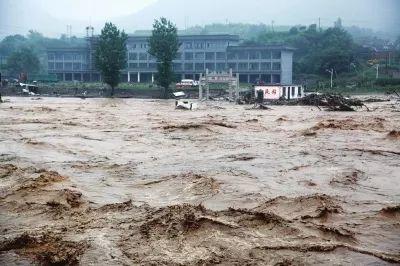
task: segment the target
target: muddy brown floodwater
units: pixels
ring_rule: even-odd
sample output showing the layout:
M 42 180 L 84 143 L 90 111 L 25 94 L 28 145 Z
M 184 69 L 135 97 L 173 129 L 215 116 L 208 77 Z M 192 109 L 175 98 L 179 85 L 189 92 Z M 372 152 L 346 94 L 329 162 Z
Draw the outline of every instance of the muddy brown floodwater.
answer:
M 174 101 L 122 99 L 9 98 L 10 102 L 0 104 L 0 265 L 33 264 L 130 265 L 134 264 L 197 265 L 221 264 L 226 265 L 308 265 L 313 264 L 324 265 L 380 265 L 400 263 L 400 103 L 392 101 L 367 104 L 371 111 L 343 112 L 326 112 L 311 107 L 289 106 L 274 106 L 272 110 L 247 110 L 245 106 L 214 102 L 200 104 L 199 111 L 174 110 Z

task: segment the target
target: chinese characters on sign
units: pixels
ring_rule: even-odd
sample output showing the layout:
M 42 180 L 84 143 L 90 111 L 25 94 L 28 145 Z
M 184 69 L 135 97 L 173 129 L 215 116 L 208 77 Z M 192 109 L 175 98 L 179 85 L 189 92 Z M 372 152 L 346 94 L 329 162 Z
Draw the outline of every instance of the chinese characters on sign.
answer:
M 262 90 L 264 93 L 264 99 L 279 99 L 280 95 L 280 87 L 276 86 L 256 86 L 255 89 L 255 91 Z

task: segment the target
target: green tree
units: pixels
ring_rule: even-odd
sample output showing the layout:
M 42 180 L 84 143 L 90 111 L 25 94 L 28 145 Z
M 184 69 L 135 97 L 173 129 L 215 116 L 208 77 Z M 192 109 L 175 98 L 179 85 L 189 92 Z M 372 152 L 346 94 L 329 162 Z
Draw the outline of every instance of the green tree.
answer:
M 326 69 L 334 68 L 337 73 L 348 72 L 351 63 L 357 63 L 355 56 L 357 46 L 355 44 L 351 36 L 343 29 L 339 27 L 335 28 L 330 28 L 324 31 L 319 31 L 316 24 L 312 24 L 307 28 L 300 30 L 293 27 L 289 32 L 268 32 L 260 35 L 257 40 L 262 43 L 279 43 L 288 45 L 296 48 L 294 56 L 294 72 L 297 74 L 326 74 Z
M 324 73 L 327 68 L 334 68 L 337 73 L 348 72 L 350 63 L 355 62 L 355 45 L 351 36 L 344 30 L 340 27 L 336 27 L 334 28 L 330 28 L 325 31 L 320 42 L 320 47 L 319 52 L 315 53 L 314 58 L 318 58 L 317 71 Z
M 106 23 L 103 29 L 99 38 L 95 53 L 95 62 L 96 68 L 100 70 L 103 78 L 103 81 L 111 87 L 111 98 L 114 94 L 114 88 L 119 84 L 120 78 L 120 70 L 126 67 L 127 61 L 127 55 L 126 42 L 128 37 L 123 30 L 122 33 L 114 24 L 110 23 Z
M 0 43 L 0 54 L 5 55 L 9 55 L 13 52 L 18 51 L 16 50 L 20 49 L 27 44 L 27 40 L 24 36 L 20 35 L 12 35 L 5 37 Z
M 156 76 L 156 80 L 157 84 L 163 88 L 163 92 L 164 98 L 168 98 L 169 92 L 169 86 L 174 80 L 175 75 L 172 69 L 172 62 L 177 56 L 179 45 L 178 39 L 177 30 L 176 26 L 165 18 L 160 18 L 160 20 L 155 20 L 153 26 L 152 35 L 149 39 L 149 45 L 150 47 L 148 52 L 156 58 L 158 63 L 157 66 L 158 72 Z
M 33 74 L 37 73 L 40 69 L 40 63 L 38 58 L 34 52 L 30 49 L 26 47 L 18 50 L 12 53 L 11 54 L 7 59 L 6 65 L 6 69 L 8 70 L 11 75 L 18 75 L 22 73 L 29 74 Z

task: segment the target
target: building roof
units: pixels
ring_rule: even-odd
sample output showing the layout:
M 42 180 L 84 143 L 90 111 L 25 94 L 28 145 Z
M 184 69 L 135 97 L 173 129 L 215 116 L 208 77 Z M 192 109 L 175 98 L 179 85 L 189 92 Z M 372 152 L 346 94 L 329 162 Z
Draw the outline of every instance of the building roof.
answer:
M 273 44 L 269 45 L 246 45 L 242 44 L 244 45 L 230 46 L 227 47 L 228 51 L 243 50 L 279 50 L 292 51 L 296 50 L 295 48 L 283 45 L 277 45 Z
M 70 46 L 58 47 L 48 47 L 46 48 L 47 52 L 78 52 L 87 51 L 87 46 L 85 45 L 81 45 L 83 46 L 68 47 Z
M 179 40 L 224 40 L 235 41 L 239 41 L 239 37 L 238 35 L 224 34 L 202 34 L 197 35 L 193 34 L 194 35 L 178 35 Z M 128 35 L 129 39 L 131 39 L 141 41 L 145 41 L 151 36 L 149 35 L 145 35 L 147 36 L 141 35 Z

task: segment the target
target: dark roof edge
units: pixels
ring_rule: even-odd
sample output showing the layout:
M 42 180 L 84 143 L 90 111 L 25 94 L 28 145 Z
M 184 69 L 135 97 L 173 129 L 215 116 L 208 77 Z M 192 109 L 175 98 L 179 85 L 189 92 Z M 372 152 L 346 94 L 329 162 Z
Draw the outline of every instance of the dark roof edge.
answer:
M 294 51 L 297 49 L 295 48 L 283 45 L 238 45 L 236 46 L 228 46 L 227 49 L 234 50 L 244 49 L 251 50 L 265 49 L 280 50 Z

